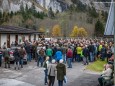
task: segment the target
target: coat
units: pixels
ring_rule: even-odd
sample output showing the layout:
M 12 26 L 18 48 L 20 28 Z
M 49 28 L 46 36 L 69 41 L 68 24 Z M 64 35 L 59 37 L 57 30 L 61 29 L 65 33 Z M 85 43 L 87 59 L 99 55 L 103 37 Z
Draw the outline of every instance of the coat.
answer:
M 56 65 L 54 64 L 49 64 L 48 67 L 48 75 L 51 76 L 55 76 L 56 72 Z
M 60 81 L 64 80 L 64 76 L 66 75 L 66 66 L 64 64 L 60 63 L 59 64 L 58 63 L 56 67 L 57 71 L 57 80 L 62 80 Z
M 13 54 L 14 58 L 15 58 L 15 62 L 19 61 L 20 59 L 19 51 L 17 50 L 15 50 Z
M 58 60 L 62 59 L 62 52 L 61 51 L 57 51 L 55 55 L 56 56 L 56 60 L 60 61 Z

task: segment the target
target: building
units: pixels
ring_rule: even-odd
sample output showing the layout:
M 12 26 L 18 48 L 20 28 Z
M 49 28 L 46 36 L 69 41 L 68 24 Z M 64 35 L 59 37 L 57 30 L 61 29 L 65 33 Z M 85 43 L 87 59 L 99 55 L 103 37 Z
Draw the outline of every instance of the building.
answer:
M 4 43 L 5 42 L 6 42 L 8 49 L 12 43 L 12 42 L 16 42 L 15 41 L 19 43 L 19 44 L 24 41 L 26 40 L 31 41 L 38 40 L 41 36 L 42 34 L 43 36 L 43 33 L 35 31 L 35 30 L 24 28 L 20 27 L 8 26 L 0 26 L 0 47 L 2 47 Z

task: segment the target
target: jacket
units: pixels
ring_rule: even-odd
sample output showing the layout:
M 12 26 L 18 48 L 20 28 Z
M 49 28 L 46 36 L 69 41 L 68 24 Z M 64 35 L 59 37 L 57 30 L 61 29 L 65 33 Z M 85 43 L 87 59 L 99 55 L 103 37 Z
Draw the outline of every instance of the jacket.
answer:
M 83 56 L 88 57 L 89 56 L 89 52 L 88 48 L 84 48 L 83 51 Z
M 6 48 L 5 51 L 3 53 L 3 57 L 5 58 L 9 58 L 10 55 L 8 50 Z
M 68 50 L 66 55 L 68 59 L 69 58 L 72 58 L 73 56 L 73 51 L 72 50 Z
M 13 54 L 13 55 L 15 59 L 15 61 L 19 61 L 20 59 L 19 51 L 17 50 L 15 50 Z
M 106 79 L 110 79 L 110 77 L 112 73 L 112 69 L 110 68 L 109 68 L 101 73 L 103 74 L 101 75 Z M 106 77 L 104 77 L 104 76 L 105 76 Z
M 81 54 L 82 48 L 80 47 L 78 47 L 76 48 L 77 54 Z
M 58 63 L 56 67 L 57 71 L 57 80 L 62 80 L 60 81 L 64 80 L 64 76 L 66 75 L 66 66 L 64 64 L 60 63 L 59 64 Z
M 56 65 L 54 64 L 49 64 L 48 67 L 48 75 L 51 76 L 55 76 L 56 72 Z
M 52 49 L 47 49 L 46 52 L 47 57 L 48 56 L 52 56 L 53 54 L 53 53 Z
M 61 51 L 57 51 L 55 55 L 56 56 L 56 60 L 58 60 L 62 59 L 62 52 Z

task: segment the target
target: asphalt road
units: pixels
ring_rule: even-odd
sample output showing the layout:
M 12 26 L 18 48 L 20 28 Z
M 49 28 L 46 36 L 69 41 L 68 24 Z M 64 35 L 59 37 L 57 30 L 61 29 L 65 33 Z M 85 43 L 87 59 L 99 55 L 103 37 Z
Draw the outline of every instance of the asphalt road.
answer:
M 25 67 L 20 70 L 14 70 L 13 64 L 10 69 L 5 69 L 3 68 L 4 67 L 0 68 L 0 86 L 45 86 L 44 83 L 44 73 L 43 68 L 39 67 L 36 66 L 36 62 L 34 61 L 31 62 L 27 64 L 29 65 L 25 65 L 23 66 Z M 65 85 L 63 86 L 97 86 L 98 83 L 97 80 L 99 76 L 98 74 L 93 74 L 88 72 L 84 70 L 85 66 L 81 63 L 79 63 L 75 62 L 77 63 L 73 63 L 73 67 L 72 69 L 68 69 L 67 67 L 67 76 L 68 82 L 63 84 Z M 55 81 L 55 85 L 53 86 L 58 86 L 57 82 L 57 78 Z

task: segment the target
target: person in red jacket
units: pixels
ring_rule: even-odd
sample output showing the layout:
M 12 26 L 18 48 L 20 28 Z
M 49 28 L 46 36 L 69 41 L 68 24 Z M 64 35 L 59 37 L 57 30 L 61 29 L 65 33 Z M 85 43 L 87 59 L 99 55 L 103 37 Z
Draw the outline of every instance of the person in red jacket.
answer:
M 72 64 L 73 52 L 71 48 L 68 48 L 66 56 L 67 56 L 67 60 L 68 68 L 72 68 Z

